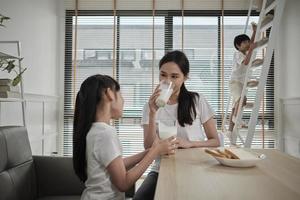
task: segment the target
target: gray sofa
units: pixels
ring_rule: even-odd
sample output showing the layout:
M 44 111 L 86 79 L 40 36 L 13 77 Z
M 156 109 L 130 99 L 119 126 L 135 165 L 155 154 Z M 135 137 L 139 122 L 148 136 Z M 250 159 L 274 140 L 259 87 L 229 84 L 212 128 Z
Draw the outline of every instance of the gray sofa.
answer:
M 0 127 L 0 200 L 69 200 L 79 200 L 85 184 L 81 183 L 74 172 L 72 164 L 72 157 L 32 156 L 26 128 L 22 127 Z M 134 193 L 134 186 L 130 191 L 126 193 L 126 197 L 132 197 Z

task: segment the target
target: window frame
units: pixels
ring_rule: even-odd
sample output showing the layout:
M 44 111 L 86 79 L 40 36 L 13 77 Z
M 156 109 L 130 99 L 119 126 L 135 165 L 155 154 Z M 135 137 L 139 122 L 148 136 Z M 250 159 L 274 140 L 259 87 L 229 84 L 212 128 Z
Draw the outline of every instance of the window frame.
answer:
M 72 52 L 73 38 L 72 31 L 73 25 L 72 19 L 75 15 L 75 10 L 66 10 L 65 23 L 65 63 L 64 86 L 64 120 L 68 120 L 73 118 L 73 111 L 71 107 L 67 107 L 72 101 L 72 96 L 66 93 L 66 91 L 72 91 Z M 218 17 L 218 64 L 219 68 L 217 77 L 220 77 L 221 71 L 221 22 L 222 12 L 219 10 L 184 10 L 184 16 L 187 17 L 193 16 L 198 17 Z M 182 12 L 180 10 L 176 11 L 160 10 L 155 12 L 155 16 L 165 16 L 165 48 L 164 46 L 165 51 L 171 50 L 173 47 L 173 38 L 166 35 L 173 35 L 173 17 L 182 16 Z M 120 11 L 119 9 L 116 13 L 116 28 L 117 26 L 116 34 L 119 35 L 120 31 L 120 17 L 126 16 L 152 16 L 152 10 L 140 11 L 132 10 Z M 101 10 L 78 10 L 78 16 L 113 16 L 113 10 L 99 11 Z M 221 78 L 218 81 L 218 92 L 219 96 L 218 101 L 218 111 L 216 111 L 215 120 L 216 118 L 218 130 L 221 128 L 222 119 L 221 106 L 222 102 L 221 97 Z M 121 55 L 119 55 L 120 45 L 119 37 L 117 37 L 116 44 L 116 77 L 118 81 L 120 70 L 120 61 Z M 239 16 L 243 17 L 247 16 L 247 10 L 224 10 L 224 17 L 229 16 Z M 272 113 L 265 113 L 264 118 L 267 119 L 274 119 L 274 100 L 270 105 L 270 101 L 267 101 L 266 107 L 271 108 Z M 265 98 L 274 98 L 274 74 L 269 74 L 272 86 L 273 89 L 268 91 Z M 251 16 L 259 16 L 258 12 L 252 10 Z M 128 118 L 134 119 L 138 117 L 136 115 L 132 116 L 125 116 L 124 119 Z M 269 70 L 274 72 L 274 64 Z M 128 110 L 129 114 L 137 110 Z M 247 115 L 243 117 L 248 120 L 250 116 Z M 96 51 L 94 56 L 98 57 L 98 52 Z M 85 58 L 85 52 L 83 52 L 83 58 Z M 259 115 L 259 119 L 262 119 L 262 115 Z M 271 123 L 273 129 L 275 123 Z M 224 102 L 228 101 L 224 98 Z

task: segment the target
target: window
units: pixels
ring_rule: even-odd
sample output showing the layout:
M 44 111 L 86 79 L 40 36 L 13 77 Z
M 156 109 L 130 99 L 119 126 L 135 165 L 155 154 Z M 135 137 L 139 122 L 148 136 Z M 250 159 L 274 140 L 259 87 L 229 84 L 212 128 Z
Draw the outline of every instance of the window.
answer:
M 143 107 L 147 102 L 152 90 L 152 79 L 158 84 L 158 63 L 166 50 L 175 49 L 182 50 L 182 18 L 179 12 L 160 12 L 155 16 L 154 33 L 154 73 L 152 78 L 152 16 L 135 11 L 131 12 L 119 12 L 117 17 L 116 36 L 116 78 L 119 82 L 125 101 L 123 117 L 114 123 L 123 146 L 123 152 L 125 157 L 143 149 L 143 131 L 140 125 Z M 221 17 L 219 12 L 213 11 L 209 14 L 204 14 L 200 11 L 185 12 L 184 23 L 184 46 L 183 50 L 189 58 L 190 64 L 190 75 L 187 84 L 188 89 L 202 93 L 206 96 L 216 113 L 218 128 L 221 127 L 222 112 L 221 105 L 221 70 L 220 41 Z M 78 29 L 77 64 L 75 82 L 76 92 L 84 79 L 89 76 L 98 73 L 112 75 L 113 35 L 113 16 L 105 15 L 100 11 L 86 11 L 78 16 Z M 66 15 L 66 43 L 65 88 L 64 136 L 63 151 L 64 155 L 72 155 L 72 147 L 73 99 L 74 95 L 72 87 L 74 76 L 72 69 L 72 35 L 74 20 L 74 11 L 68 11 Z M 225 52 L 224 66 L 225 82 L 224 95 L 225 93 L 225 104 L 228 96 L 228 81 L 230 77 L 234 48 L 232 44 L 234 36 L 243 32 L 246 12 L 224 16 Z M 273 134 L 273 121 L 274 117 L 273 108 L 273 77 L 271 74 L 266 88 L 265 109 L 268 122 L 266 129 Z M 269 147 L 274 147 L 274 137 L 271 133 Z M 261 147 L 261 138 L 256 138 L 257 145 Z M 259 17 L 252 17 L 251 21 L 257 21 Z

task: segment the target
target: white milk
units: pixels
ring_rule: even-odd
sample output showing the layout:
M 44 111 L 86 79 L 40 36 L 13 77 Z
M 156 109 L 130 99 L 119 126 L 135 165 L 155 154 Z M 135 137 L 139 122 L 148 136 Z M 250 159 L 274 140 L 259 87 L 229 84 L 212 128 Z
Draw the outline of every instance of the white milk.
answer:
M 162 139 L 166 139 L 172 136 L 176 136 L 177 134 L 177 128 L 176 124 L 175 126 L 168 126 L 163 123 L 160 122 L 159 125 L 159 137 Z
M 170 97 L 173 92 L 173 89 L 171 88 L 167 89 L 162 89 L 160 94 L 158 98 L 156 100 L 156 105 L 159 107 L 164 107 L 167 103 Z

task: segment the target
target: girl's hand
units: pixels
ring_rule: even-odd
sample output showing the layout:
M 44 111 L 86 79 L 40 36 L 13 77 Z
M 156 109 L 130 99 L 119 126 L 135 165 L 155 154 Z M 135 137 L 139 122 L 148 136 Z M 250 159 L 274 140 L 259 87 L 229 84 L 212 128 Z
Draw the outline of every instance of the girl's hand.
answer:
M 176 146 L 178 146 L 178 148 L 183 148 L 185 149 L 190 148 L 192 147 L 192 143 L 189 141 L 183 138 L 177 137 L 175 143 L 176 141 Z
M 162 140 L 157 137 L 153 143 L 152 147 L 156 149 L 158 153 L 158 155 L 173 154 L 175 153 L 176 145 L 176 143 L 175 136 L 173 136 L 167 139 L 163 140 Z
M 155 113 L 158 109 L 158 107 L 155 102 L 158 97 L 160 94 L 161 90 L 159 89 L 159 85 L 158 85 L 151 96 L 150 96 L 148 104 L 149 104 L 149 106 L 150 112 Z

